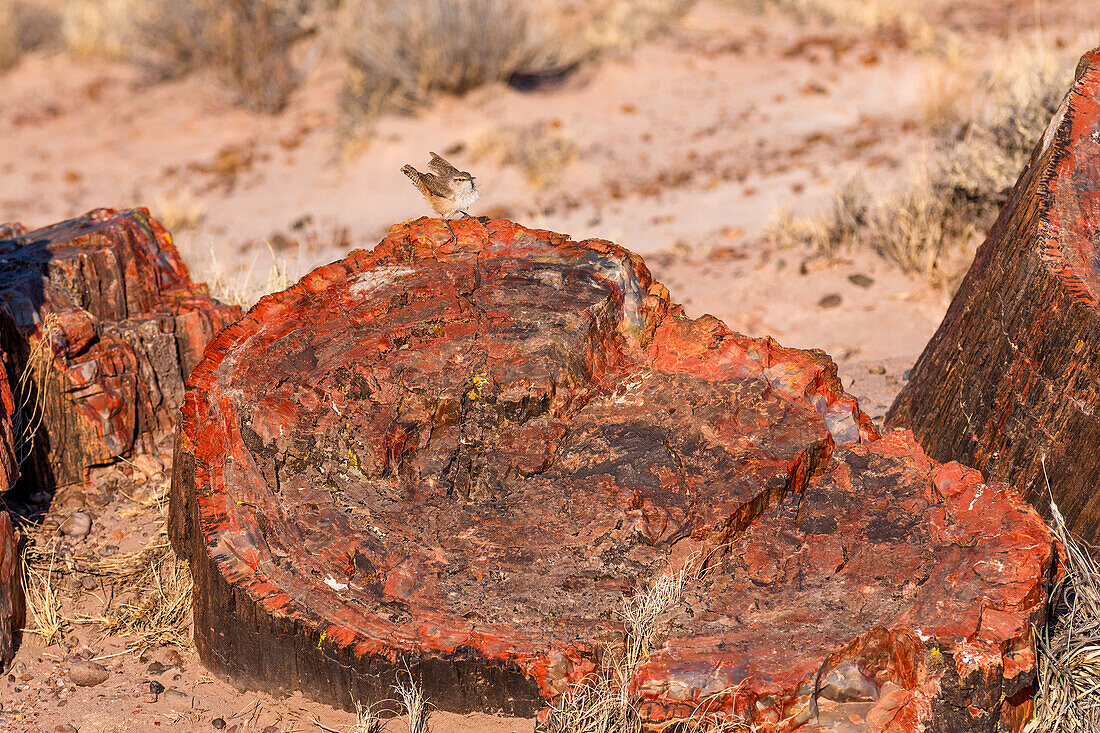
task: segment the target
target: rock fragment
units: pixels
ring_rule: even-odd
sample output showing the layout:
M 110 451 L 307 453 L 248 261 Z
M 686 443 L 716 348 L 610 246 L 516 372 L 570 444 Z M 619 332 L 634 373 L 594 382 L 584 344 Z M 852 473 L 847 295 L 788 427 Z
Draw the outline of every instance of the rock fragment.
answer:
M 106 681 L 109 677 L 109 672 L 106 667 L 96 662 L 88 660 L 75 661 L 70 667 L 69 672 L 69 677 L 72 682 L 77 685 L 87 687 L 98 685 Z

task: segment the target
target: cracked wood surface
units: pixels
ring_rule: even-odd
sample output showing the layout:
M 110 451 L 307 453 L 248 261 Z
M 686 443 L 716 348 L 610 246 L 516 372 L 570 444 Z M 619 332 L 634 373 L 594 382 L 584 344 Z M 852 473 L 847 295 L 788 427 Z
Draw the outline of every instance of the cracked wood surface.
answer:
M 0 344 L 9 373 L 21 375 L 32 349 L 41 348 L 47 356 L 20 393 L 23 423 L 18 428 L 35 439 L 24 443 L 23 472 L 41 489 L 84 480 L 87 467 L 108 463 L 142 450 L 148 451 L 173 433 L 188 373 L 197 364 L 206 344 L 220 329 L 240 316 L 240 309 L 213 301 L 204 284 L 194 284 L 167 231 L 143 209 L 123 211 L 101 209 L 31 232 L 17 225 L 0 225 Z M 6 398 L 0 391 L 0 413 Z M 5 462 L 0 455 L 0 476 Z

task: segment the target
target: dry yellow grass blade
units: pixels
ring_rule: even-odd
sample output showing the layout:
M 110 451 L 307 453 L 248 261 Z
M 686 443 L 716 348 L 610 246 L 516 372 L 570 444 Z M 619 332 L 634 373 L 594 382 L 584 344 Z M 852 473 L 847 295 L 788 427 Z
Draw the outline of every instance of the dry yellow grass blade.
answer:
M 1091 733 L 1100 730 L 1100 569 L 1093 555 L 1094 549 L 1076 540 L 1068 531 L 1058 507 L 1051 501 L 1051 527 L 1061 546 L 1059 562 L 1064 574 L 1051 593 L 1050 617 L 1046 626 L 1035 633 L 1038 661 L 1038 693 L 1035 700 L 1035 714 L 1024 733 Z
M 32 625 L 26 630 L 41 637 L 42 642 L 46 647 L 61 642 L 67 623 L 61 614 L 61 604 L 54 581 L 54 574 L 56 562 L 56 543 L 51 543 L 50 549 L 42 557 L 48 557 L 48 563 L 33 563 L 28 560 L 27 544 L 23 552 L 23 584 L 27 616 Z
M 22 372 L 17 382 L 14 396 L 16 409 L 14 417 L 16 458 L 21 466 L 32 453 L 38 431 L 42 424 L 46 409 L 45 398 L 48 382 L 54 367 L 53 342 L 60 328 L 59 316 L 51 311 L 46 315 L 35 334 L 30 338 L 28 355 Z

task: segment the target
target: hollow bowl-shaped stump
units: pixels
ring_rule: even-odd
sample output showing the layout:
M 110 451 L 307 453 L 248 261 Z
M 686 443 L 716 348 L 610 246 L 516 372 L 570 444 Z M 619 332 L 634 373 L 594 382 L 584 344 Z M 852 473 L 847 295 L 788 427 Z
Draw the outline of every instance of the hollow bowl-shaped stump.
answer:
M 1073 85 L 1037 147 L 986 241 L 982 244 L 943 321 L 912 370 L 910 380 L 887 414 L 887 426 L 911 428 L 929 455 L 938 460 L 958 460 L 981 470 L 987 478 L 1011 484 L 1045 514 L 1053 496 L 1073 533 L 1093 543 L 1100 542 L 1100 309 L 1100 60 L 1100 49 L 1083 56 Z
M 978 693 L 995 703 L 966 721 L 987 730 L 1002 712 L 998 701 L 1030 683 L 1029 624 L 1040 618 L 1051 539 L 1036 515 L 1011 494 L 983 484 L 975 472 L 933 465 L 904 434 L 880 440 L 822 352 L 785 349 L 771 340 L 739 336 L 711 317 L 689 320 L 634 254 L 603 240 L 578 241 L 500 221 L 422 219 L 395 226 L 379 247 L 319 269 L 285 292 L 268 297 L 214 340 L 189 381 L 173 471 L 170 532 L 176 548 L 193 562 L 196 644 L 204 662 L 244 686 L 297 690 L 339 705 L 392 697 L 391 686 L 409 671 L 439 708 L 530 714 L 597 671 L 603 653 L 622 642 L 621 602 L 672 571 L 691 568 L 684 603 L 669 609 L 630 685 L 651 728 L 705 715 L 782 727 L 823 720 L 854 684 L 872 703 L 848 715 L 905 711 L 912 721 L 930 720 L 940 707 L 961 710 Z M 867 683 L 850 673 L 862 663 Z

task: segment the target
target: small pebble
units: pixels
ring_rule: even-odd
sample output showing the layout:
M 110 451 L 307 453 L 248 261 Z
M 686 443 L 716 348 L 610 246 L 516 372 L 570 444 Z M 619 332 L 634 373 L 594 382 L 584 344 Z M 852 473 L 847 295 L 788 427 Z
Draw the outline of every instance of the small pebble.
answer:
M 269 725 L 261 730 L 261 733 L 281 733 L 279 728 L 275 725 Z
M 158 681 L 154 680 L 155 681 L 150 681 L 149 686 L 150 692 L 156 695 L 164 692 L 165 688 L 163 684 Z
M 879 375 L 885 374 L 886 370 L 884 366 L 880 365 L 876 365 L 868 368 L 868 372 L 872 374 Z
M 221 730 L 225 728 L 226 724 L 225 720 L 219 717 L 220 718 L 214 718 L 211 722 L 212 727 L 217 730 Z
M 108 544 L 101 547 L 98 552 L 101 556 L 108 557 L 113 555 L 117 553 L 119 549 L 118 546 Z
M 69 678 L 76 684 L 82 686 L 94 686 L 100 684 L 108 679 L 109 673 L 107 669 L 102 665 L 92 661 L 87 660 L 83 660 L 73 664 L 69 671 Z
M 93 577 L 86 575 L 81 579 L 81 583 L 83 590 L 90 591 L 98 588 L 98 583 Z
M 164 659 L 166 664 L 176 666 L 181 666 L 183 661 L 179 652 L 174 649 L 169 649 L 165 652 Z
M 142 702 L 147 703 L 153 703 L 157 702 L 157 695 L 151 694 L 145 694 L 142 698 Z
M 23 673 L 25 674 L 20 675 L 19 679 L 25 682 L 28 681 L 32 680 L 34 676 L 32 674 L 28 673 Z
M 63 535 L 77 539 L 85 537 L 90 533 L 92 522 L 90 515 L 82 511 L 77 511 L 70 515 L 60 526 L 60 531 Z
M 849 276 L 848 280 L 858 287 L 867 288 L 874 284 L 874 279 L 861 273 L 857 273 Z
M 192 696 L 173 688 L 167 688 L 160 696 L 161 701 L 169 704 L 177 709 L 184 709 L 191 706 Z
M 59 725 L 54 728 L 54 733 L 78 733 L 78 729 L 71 724 L 66 723 Z
M 160 675 L 164 673 L 169 667 L 157 661 L 154 661 L 149 664 L 147 668 L 147 672 L 152 675 Z
M 906 369 L 903 375 L 903 380 L 905 381 L 909 381 L 910 377 L 911 369 Z
M 836 293 L 832 293 L 825 296 L 818 302 L 818 306 L 824 309 L 835 308 L 842 304 L 842 297 Z

